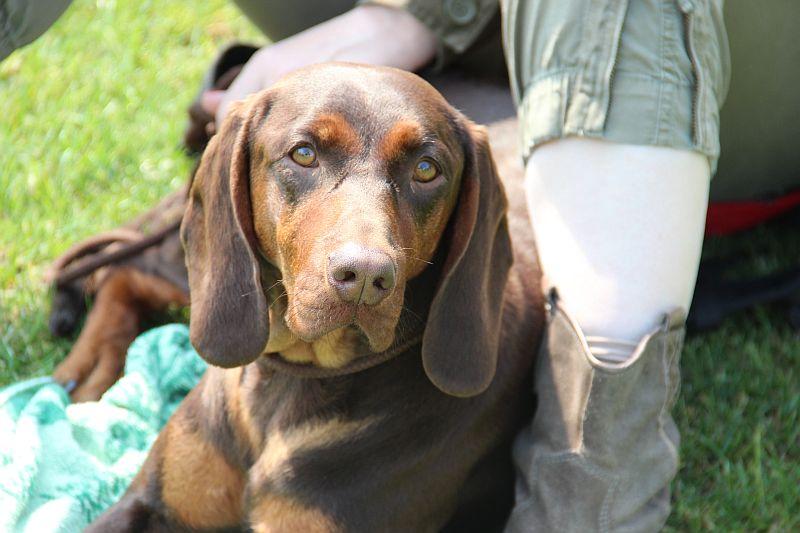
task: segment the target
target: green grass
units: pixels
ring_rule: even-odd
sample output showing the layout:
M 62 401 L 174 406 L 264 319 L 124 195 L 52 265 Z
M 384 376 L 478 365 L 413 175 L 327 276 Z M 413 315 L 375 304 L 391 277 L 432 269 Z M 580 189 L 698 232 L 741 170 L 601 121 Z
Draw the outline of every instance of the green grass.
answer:
M 78 0 L 45 36 L 0 64 L 0 371 L 0 385 L 49 372 L 66 353 L 70 343 L 51 339 L 46 328 L 48 297 L 41 275 L 51 260 L 76 240 L 126 221 L 184 182 L 191 164 L 178 148 L 188 105 L 194 96 L 202 73 L 219 47 L 236 37 L 259 41 L 258 35 L 228 2 L 127 2 Z M 675 531 L 788 531 L 800 529 L 800 343 L 778 309 L 762 309 L 732 319 L 714 333 L 689 339 L 683 358 L 684 387 L 675 412 L 682 434 L 682 467 L 675 485 L 675 508 L 668 527 Z M 746 237 L 711 242 L 706 251 L 724 251 L 748 258 L 748 272 L 767 271 L 800 258 L 800 243 L 795 231 L 758 231 Z
M 138 2 L 76 1 L 54 27 L 32 45 L 17 52 L 0 65 L 0 298 L 0 384 L 50 371 L 68 350 L 68 342 L 50 340 L 46 328 L 47 297 L 41 280 L 49 262 L 75 241 L 129 219 L 185 181 L 192 163 L 180 150 L 180 141 L 186 121 L 186 108 L 195 96 L 202 75 L 219 48 L 235 38 L 260 39 L 257 33 L 229 2 Z

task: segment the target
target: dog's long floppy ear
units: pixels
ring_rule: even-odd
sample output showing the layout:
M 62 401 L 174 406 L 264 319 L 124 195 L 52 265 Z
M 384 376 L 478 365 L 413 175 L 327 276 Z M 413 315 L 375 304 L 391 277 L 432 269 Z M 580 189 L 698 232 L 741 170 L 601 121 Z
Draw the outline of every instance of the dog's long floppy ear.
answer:
M 190 290 L 190 339 L 199 354 L 212 365 L 232 367 L 249 363 L 259 356 L 267 342 L 269 330 L 268 308 L 260 280 L 260 269 L 256 254 L 257 247 L 252 218 L 249 181 L 251 124 L 259 123 L 268 109 L 267 96 L 259 95 L 233 105 L 219 132 L 214 136 L 205 151 L 190 188 L 188 204 L 181 226 L 181 237 L 185 250 Z
M 431 305 L 422 345 L 423 364 L 428 377 L 440 390 L 451 395 L 465 397 L 481 393 L 491 384 L 496 368 L 504 290 L 512 260 L 511 246 L 506 216 L 507 200 L 492 158 L 485 129 L 466 121 L 465 160 L 458 202 L 450 219 L 448 248 L 438 288 Z

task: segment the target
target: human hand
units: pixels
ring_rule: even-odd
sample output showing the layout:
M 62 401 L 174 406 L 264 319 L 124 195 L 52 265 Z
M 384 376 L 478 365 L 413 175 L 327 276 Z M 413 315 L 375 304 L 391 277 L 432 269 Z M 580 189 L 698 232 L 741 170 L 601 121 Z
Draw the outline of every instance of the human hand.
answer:
M 221 124 L 231 103 L 270 86 L 286 73 L 311 64 L 328 61 L 346 61 L 388 66 L 414 71 L 424 66 L 433 59 L 436 51 L 436 38 L 430 29 L 406 11 L 381 6 L 366 5 L 356 7 L 341 15 L 260 50 L 253 55 L 227 91 L 208 91 L 201 97 L 201 104 L 205 110 L 216 116 L 216 124 Z

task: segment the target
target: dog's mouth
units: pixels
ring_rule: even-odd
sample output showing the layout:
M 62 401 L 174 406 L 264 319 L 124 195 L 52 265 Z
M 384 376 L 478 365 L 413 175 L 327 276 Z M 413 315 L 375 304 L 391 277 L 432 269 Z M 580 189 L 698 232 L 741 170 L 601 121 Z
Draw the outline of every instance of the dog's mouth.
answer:
M 395 339 L 395 332 L 399 319 L 399 314 L 360 305 L 348 305 L 325 301 L 325 298 L 317 298 L 311 304 L 289 297 L 283 319 L 283 322 L 295 341 L 279 351 L 283 358 L 293 362 L 309 363 L 328 368 L 334 368 L 343 366 L 358 358 L 390 349 Z
M 405 281 L 400 275 L 393 281 L 393 285 L 378 301 L 358 298 L 341 290 L 329 277 L 321 274 L 319 268 L 294 275 L 285 272 L 280 276 L 281 282 L 272 286 L 270 312 L 270 338 L 279 337 L 272 344 L 271 353 L 279 353 L 283 358 L 293 362 L 309 363 L 328 368 L 342 367 L 355 359 L 388 350 L 394 344 L 404 300 Z
M 313 343 L 328 339 L 335 335 L 341 335 L 338 330 L 346 330 L 349 336 L 355 341 L 354 335 L 360 342 L 361 346 L 375 352 L 385 351 L 392 343 L 398 317 L 388 313 L 378 311 L 362 305 L 349 305 L 309 306 L 290 302 L 287 309 L 286 323 L 290 331 L 304 342 Z

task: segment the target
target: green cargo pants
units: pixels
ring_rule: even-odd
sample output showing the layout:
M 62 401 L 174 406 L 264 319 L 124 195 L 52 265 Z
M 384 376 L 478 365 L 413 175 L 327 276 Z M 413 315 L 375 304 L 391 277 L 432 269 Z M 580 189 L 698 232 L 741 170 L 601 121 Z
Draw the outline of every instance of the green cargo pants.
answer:
M 800 80 L 800 46 L 795 37 L 795 25 L 786 22 L 800 19 L 800 3 L 783 0 L 756 2 L 733 0 L 723 4 L 722 0 L 503 0 L 503 33 L 512 84 L 519 106 L 522 148 L 526 156 L 542 142 L 570 135 L 586 135 L 625 143 L 656 145 L 695 150 L 706 155 L 717 172 L 711 186 L 711 199 L 715 201 L 770 197 L 800 186 L 800 152 L 794 146 L 800 130 L 800 102 L 796 88 Z

